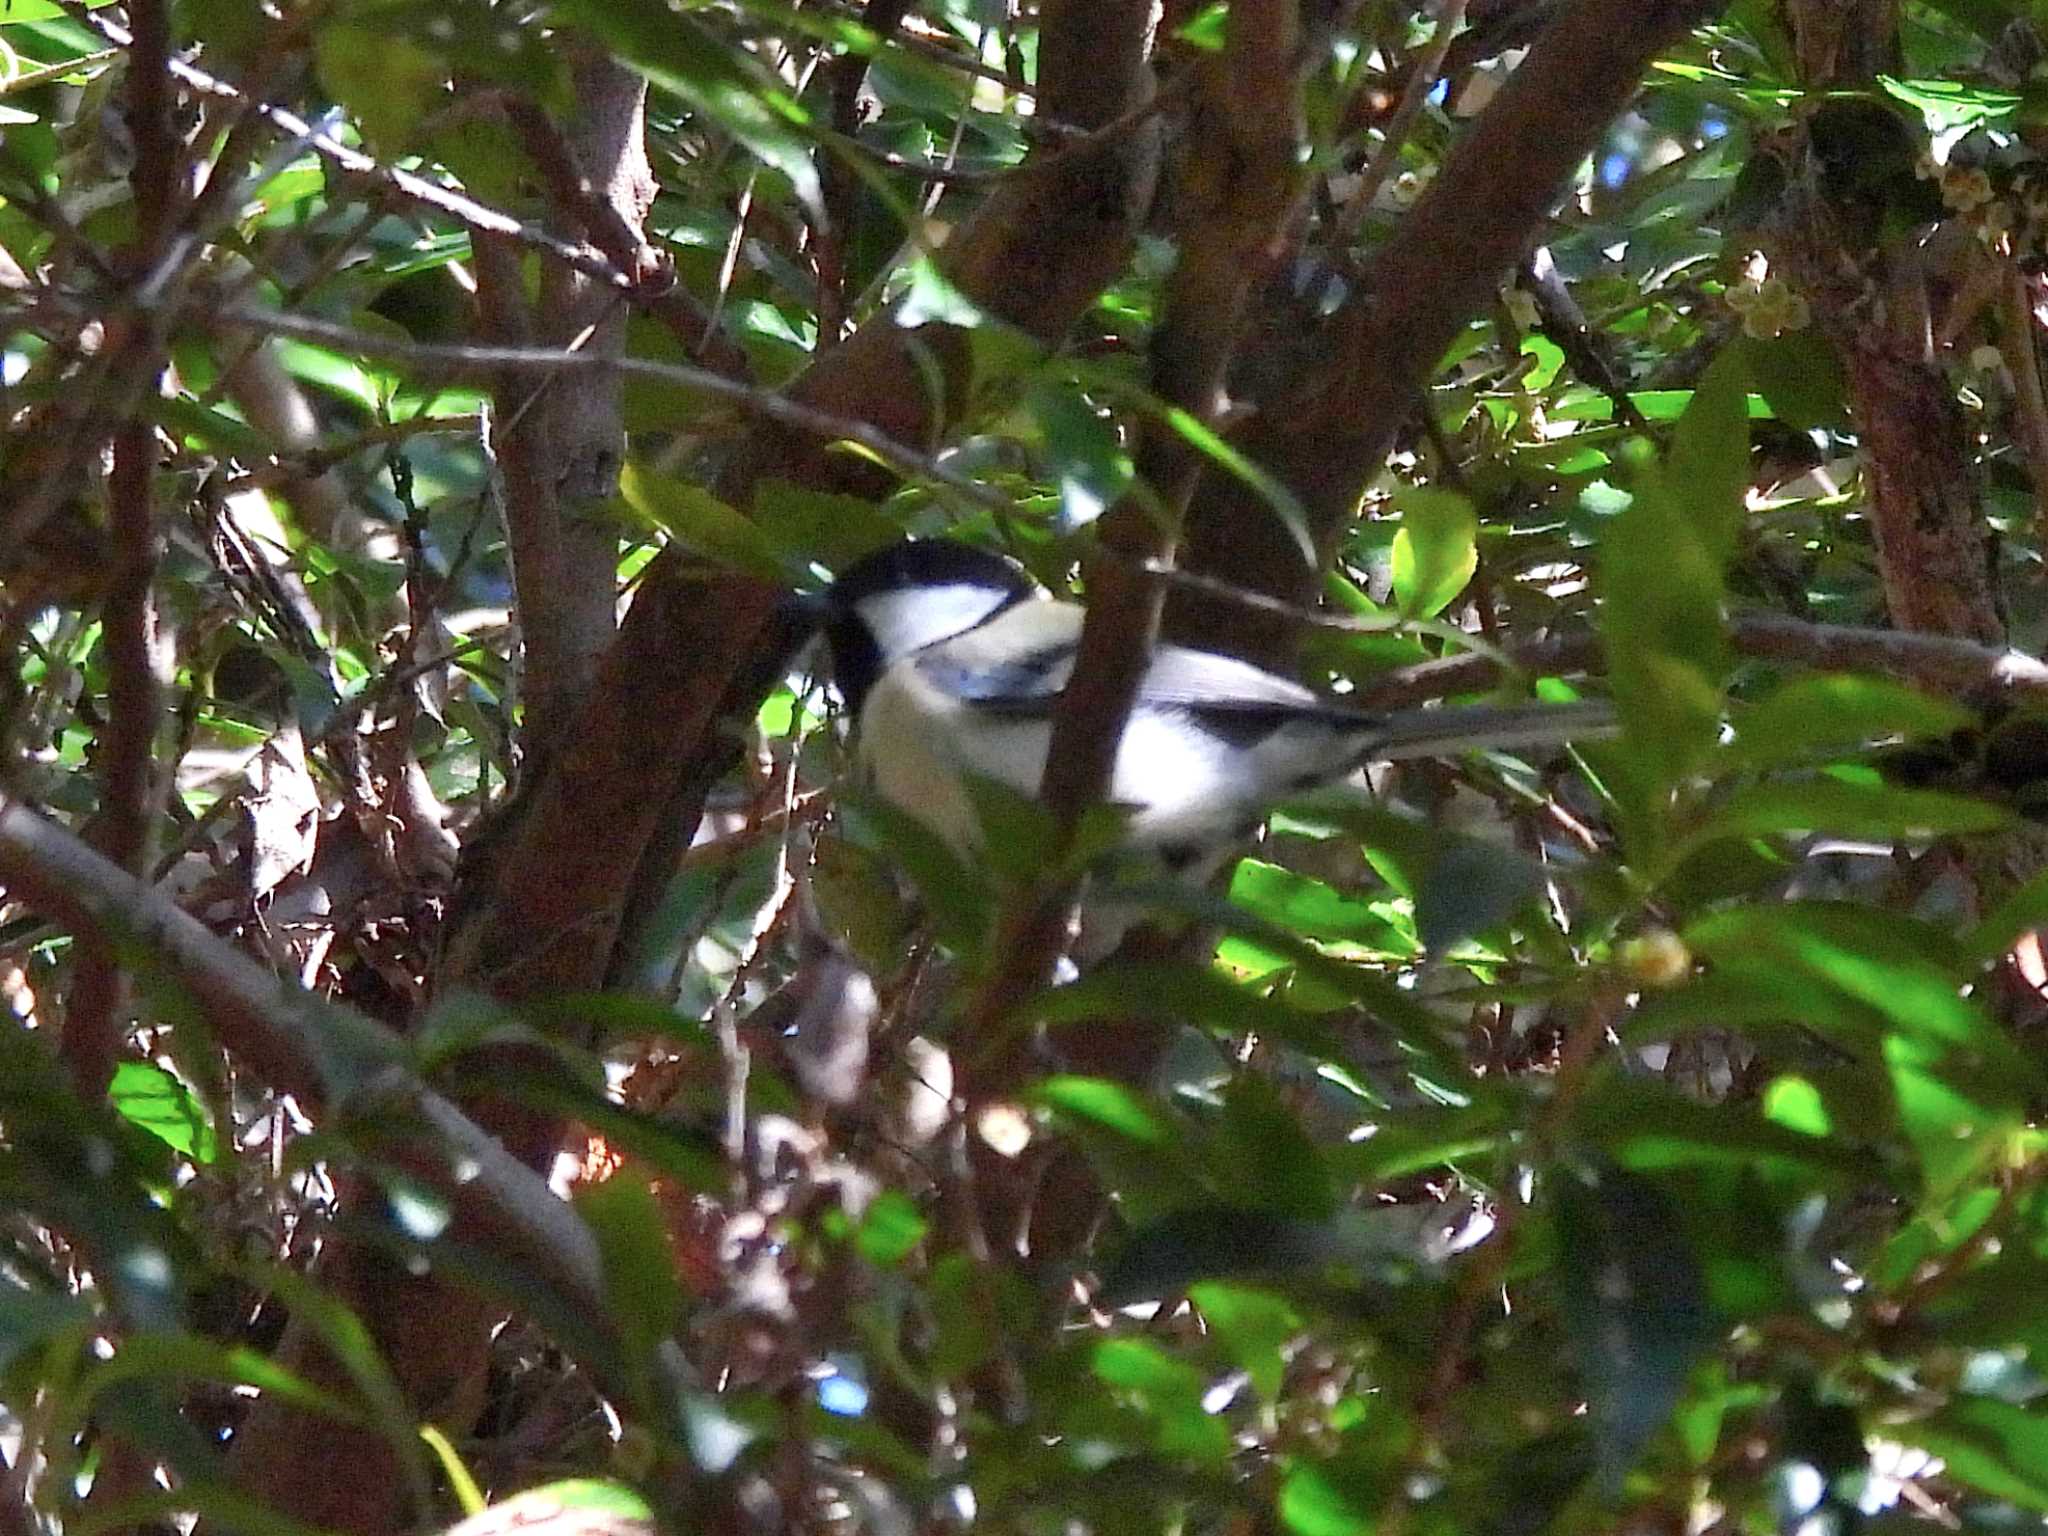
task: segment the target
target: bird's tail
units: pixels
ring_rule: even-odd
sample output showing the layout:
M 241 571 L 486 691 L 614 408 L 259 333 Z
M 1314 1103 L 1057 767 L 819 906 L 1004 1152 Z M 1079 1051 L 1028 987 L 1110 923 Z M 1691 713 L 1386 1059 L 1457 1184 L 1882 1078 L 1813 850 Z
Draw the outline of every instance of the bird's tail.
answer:
M 1506 750 L 1612 736 L 1619 731 L 1619 720 L 1611 704 L 1601 699 L 1565 703 L 1456 707 L 1396 711 L 1380 716 L 1362 757 L 1379 760 L 1456 755 L 1475 750 Z

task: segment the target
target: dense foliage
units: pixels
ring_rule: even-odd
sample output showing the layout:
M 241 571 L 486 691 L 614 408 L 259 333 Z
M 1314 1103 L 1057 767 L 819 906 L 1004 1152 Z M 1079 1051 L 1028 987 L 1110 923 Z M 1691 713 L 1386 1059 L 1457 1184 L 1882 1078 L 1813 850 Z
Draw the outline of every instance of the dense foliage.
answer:
M 386 1531 L 511 1520 L 707 1531 L 1704 1532 L 2037 1526 L 2048 1501 L 2047 849 L 2048 440 L 2048 37 L 2027 0 L 1165 0 L 489 0 L 0 0 L 0 1528 Z M 1367 706 L 1612 697 L 1617 740 L 1393 766 L 1277 811 L 1212 892 L 1159 888 L 1096 858 L 1115 822 L 1082 768 L 1033 804 L 989 794 L 987 857 L 968 864 L 852 784 L 843 722 L 793 596 L 903 530 L 984 542 L 1094 605 L 1104 679 L 1165 632 L 1278 665 Z M 1077 979 L 1049 980 L 1076 874 L 1155 924 Z M 1112 687 L 1064 712 L 1068 743 L 1115 739 Z

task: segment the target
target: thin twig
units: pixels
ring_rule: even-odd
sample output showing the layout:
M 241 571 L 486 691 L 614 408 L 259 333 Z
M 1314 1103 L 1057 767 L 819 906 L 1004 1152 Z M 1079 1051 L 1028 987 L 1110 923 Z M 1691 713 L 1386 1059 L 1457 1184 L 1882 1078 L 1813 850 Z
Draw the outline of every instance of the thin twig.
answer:
M 452 217 L 475 230 L 501 235 L 545 252 L 597 282 L 616 289 L 643 303 L 660 297 L 659 286 L 651 295 L 635 277 L 594 248 L 564 239 L 544 229 L 398 167 L 388 165 L 339 141 L 329 132 L 284 107 L 264 103 L 259 110 L 272 123 L 344 169 Z M 197 90 L 225 100 L 242 101 L 246 97 L 238 87 L 182 59 L 171 57 L 165 66 L 171 74 Z M 89 11 L 82 18 L 109 40 L 124 48 L 133 46 L 133 34 L 100 11 Z
M 1468 0 L 1440 0 L 1437 23 L 1429 41 L 1417 58 L 1397 107 L 1385 125 L 1383 143 L 1331 223 L 1332 245 L 1340 250 L 1355 240 L 1379 192 L 1393 174 L 1417 117 L 1435 86 L 1454 34 L 1461 24 Z
M 407 441 L 416 436 L 439 432 L 473 435 L 481 430 L 483 419 L 474 415 L 460 416 L 422 416 L 384 424 L 329 442 L 280 451 L 271 463 L 254 468 L 220 486 L 221 495 L 231 497 L 325 474 L 370 448 Z
M 503 113 L 545 178 L 552 203 L 572 215 L 590 241 L 617 270 L 629 277 L 636 301 L 674 335 L 692 358 L 737 380 L 750 376 L 746 354 L 719 330 L 717 320 L 677 283 L 673 259 L 649 241 L 595 186 L 567 138 L 547 112 L 525 97 L 511 96 L 502 103 Z
M 706 368 L 631 357 L 610 357 L 588 352 L 538 348 L 423 343 L 359 330 L 337 323 L 251 305 L 236 305 L 218 312 L 216 319 L 268 332 L 323 342 L 367 356 L 379 356 L 428 368 L 475 372 L 492 369 L 528 370 L 544 374 L 582 369 L 610 370 L 684 387 L 736 404 L 748 413 L 827 439 L 850 441 L 906 476 L 939 482 L 988 510 L 1014 511 L 1009 500 L 972 477 L 905 446 L 865 422 L 812 408 L 774 391 L 739 382 Z

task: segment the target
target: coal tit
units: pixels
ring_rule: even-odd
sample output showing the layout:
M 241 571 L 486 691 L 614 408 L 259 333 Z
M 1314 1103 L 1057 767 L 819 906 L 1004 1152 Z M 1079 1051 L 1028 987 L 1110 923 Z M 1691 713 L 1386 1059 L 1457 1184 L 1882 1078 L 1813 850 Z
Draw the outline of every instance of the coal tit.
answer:
M 974 803 L 962 771 L 992 779 L 1029 798 L 1039 793 L 1055 705 L 1072 672 L 1085 609 L 1050 597 L 1010 559 L 956 541 L 931 539 L 892 544 L 847 566 L 825 595 L 825 625 L 837 686 L 856 725 L 858 762 L 878 795 L 936 831 L 960 854 L 982 842 Z M 1545 744 L 1612 731 L 1612 713 L 1600 703 L 1422 710 L 1377 714 L 1352 709 L 1242 659 L 1163 642 L 1155 646 L 1119 748 L 1108 798 L 1126 810 L 1126 846 L 1158 856 L 1170 869 L 1195 873 L 1255 827 L 1277 800 L 1342 779 L 1366 760 Z

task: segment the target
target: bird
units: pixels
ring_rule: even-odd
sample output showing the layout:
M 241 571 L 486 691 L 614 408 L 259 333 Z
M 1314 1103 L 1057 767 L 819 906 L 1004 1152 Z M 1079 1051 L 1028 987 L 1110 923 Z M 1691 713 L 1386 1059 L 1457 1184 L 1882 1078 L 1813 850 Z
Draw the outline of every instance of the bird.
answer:
M 822 622 L 835 683 L 853 724 L 857 767 L 875 794 L 938 834 L 958 856 L 972 857 L 985 841 L 968 775 L 981 775 L 1025 797 L 1037 797 L 1050 743 L 1053 713 L 1072 674 L 1086 609 L 1048 594 L 1019 564 L 1000 554 L 951 538 L 921 538 L 890 543 L 844 567 L 823 594 Z M 1153 855 L 1174 876 L 1198 879 L 1254 830 L 1279 801 L 1341 780 L 1367 761 L 1552 744 L 1612 733 L 1615 716 L 1604 701 L 1374 712 L 1357 709 L 1244 659 L 1163 640 L 1153 648 L 1117 751 L 1107 799 L 1125 812 L 1118 849 Z

